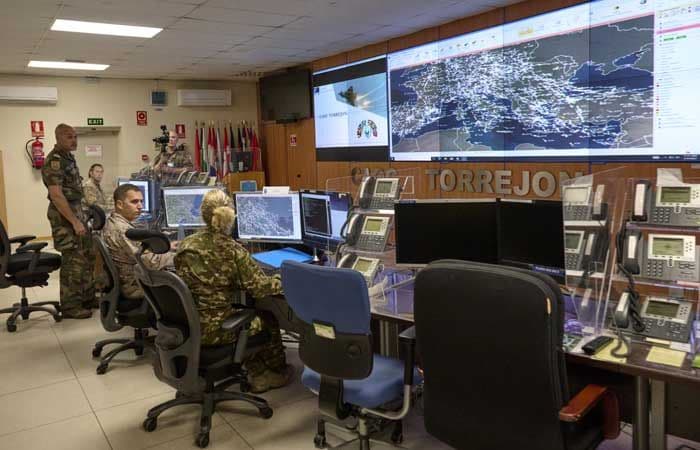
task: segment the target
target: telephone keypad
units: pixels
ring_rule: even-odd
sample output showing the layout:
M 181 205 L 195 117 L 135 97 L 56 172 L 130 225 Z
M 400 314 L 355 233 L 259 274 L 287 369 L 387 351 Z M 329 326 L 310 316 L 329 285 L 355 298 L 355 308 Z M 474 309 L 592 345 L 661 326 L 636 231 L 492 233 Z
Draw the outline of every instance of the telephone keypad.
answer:
M 671 215 L 673 212 L 673 208 L 663 207 L 656 207 L 652 209 L 651 218 L 651 223 L 662 224 L 671 224 Z
M 394 198 L 378 197 L 374 196 L 371 200 L 369 205 L 369 209 L 376 210 L 394 210 Z
M 361 234 L 357 242 L 356 247 L 363 250 L 373 252 L 383 252 L 386 244 L 387 236 L 373 235 Z
M 577 206 L 565 206 L 564 208 L 565 220 L 578 221 L 591 220 L 591 207 L 587 205 L 579 205 Z
M 578 270 L 577 263 L 578 265 L 579 254 L 573 253 L 567 253 L 565 256 L 565 266 L 567 270 Z

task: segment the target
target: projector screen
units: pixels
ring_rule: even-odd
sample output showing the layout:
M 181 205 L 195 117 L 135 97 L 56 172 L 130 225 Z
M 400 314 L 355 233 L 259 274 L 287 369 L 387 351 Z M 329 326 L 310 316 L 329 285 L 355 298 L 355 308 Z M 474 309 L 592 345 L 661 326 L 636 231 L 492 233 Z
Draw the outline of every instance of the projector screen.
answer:
M 398 161 L 449 161 L 523 159 L 566 161 L 609 160 L 652 161 L 697 160 L 700 148 L 697 139 L 700 93 L 693 80 L 700 62 L 695 56 L 695 40 L 700 38 L 700 6 L 677 0 L 599 0 L 389 54 L 387 58 L 390 108 L 390 159 Z
M 317 72 L 313 76 L 313 94 L 317 160 L 348 160 L 361 161 L 386 160 L 388 151 L 388 112 L 386 62 L 385 56 L 376 58 Z

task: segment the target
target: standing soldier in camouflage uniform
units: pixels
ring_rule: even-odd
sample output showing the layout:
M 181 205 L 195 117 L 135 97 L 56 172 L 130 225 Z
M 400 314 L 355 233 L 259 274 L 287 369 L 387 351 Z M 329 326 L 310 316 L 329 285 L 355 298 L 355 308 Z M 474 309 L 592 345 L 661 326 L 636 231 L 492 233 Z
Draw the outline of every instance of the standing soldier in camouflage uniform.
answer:
M 91 238 L 84 223 L 85 219 L 81 204 L 83 197 L 82 182 L 76 162 L 71 152 L 77 150 L 77 135 L 73 128 L 65 124 L 60 124 L 55 129 L 56 145 L 48 155 L 42 170 L 43 182 L 48 190 L 49 204 L 47 214 L 52 230 L 54 248 L 62 253 L 62 263 L 60 273 L 60 299 L 63 318 L 86 319 L 92 315 L 90 308 L 96 305 L 93 275 L 94 265 L 94 256 Z
M 83 184 L 83 188 L 84 196 L 83 201 L 85 206 L 96 205 L 106 212 L 110 211 L 114 208 L 109 198 L 102 189 L 101 184 L 104 172 L 104 168 L 101 164 L 97 163 L 91 166 L 88 173 L 88 179 Z
M 163 185 L 173 184 L 178 178 L 182 172 L 192 171 L 194 166 L 192 159 L 188 152 L 182 147 L 178 147 L 178 136 L 176 132 L 170 130 L 169 135 L 169 142 L 165 151 L 158 154 L 154 160 L 153 171 L 160 180 Z
M 175 259 L 176 271 L 190 289 L 199 310 L 202 334 L 202 345 L 232 344 L 236 338 L 231 333 L 221 330 L 222 323 L 236 311 L 233 304 L 237 291 L 245 291 L 257 298 L 282 294 L 281 281 L 278 276 L 268 278 L 255 263 L 245 248 L 230 237 L 235 217 L 230 198 L 221 190 L 212 190 L 205 195 L 201 208 L 202 217 L 207 228 L 186 238 L 180 243 Z M 259 393 L 284 386 L 289 383 L 293 371 L 287 366 L 278 323 L 274 315 L 266 311 L 258 311 L 251 325 L 251 335 L 266 329 L 272 337 L 271 342 L 245 362 L 250 378 L 252 392 Z

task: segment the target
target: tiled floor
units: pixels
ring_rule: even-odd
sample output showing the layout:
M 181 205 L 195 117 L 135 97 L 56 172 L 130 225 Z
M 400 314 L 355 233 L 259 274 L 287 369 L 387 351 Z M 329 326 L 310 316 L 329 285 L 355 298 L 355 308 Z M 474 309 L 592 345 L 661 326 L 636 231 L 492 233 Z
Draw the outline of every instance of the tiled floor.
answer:
M 136 450 L 145 448 L 164 449 L 185 449 L 196 448 L 193 443 L 198 427 L 198 407 L 180 407 L 162 414 L 157 431 L 148 434 L 142 430 L 141 424 L 149 408 L 173 396 L 173 390 L 156 379 L 147 358 L 136 359 L 130 351 L 113 362 L 108 372 L 101 376 L 95 374 L 96 361 L 91 358 L 91 350 L 95 341 L 106 338 L 108 334 L 101 327 L 97 314 L 90 320 L 67 320 L 56 324 L 49 315 L 36 314 L 28 321 L 19 321 L 17 333 L 7 333 L 4 325 L 6 316 L 1 316 L 0 337 L 0 449 Z M 237 403 L 221 404 L 214 419 L 209 449 L 314 449 L 316 398 L 299 383 L 301 364 L 295 349 L 288 349 L 288 359 L 296 368 L 296 380 L 288 387 L 265 394 L 274 410 L 274 416 L 268 420 L 261 419 L 253 408 Z M 420 416 L 413 411 L 406 422 L 403 448 L 432 449 L 449 448 L 425 434 Z M 58 299 L 58 276 L 53 274 L 49 287 L 32 289 L 28 294 L 30 301 Z M 0 289 L 0 308 L 10 305 L 19 298 L 19 288 Z M 631 438 L 623 433 L 618 440 L 606 443 L 602 448 L 606 450 L 631 449 Z M 330 445 L 338 445 L 352 436 L 336 428 L 329 428 L 328 438 Z M 672 439 L 668 449 L 674 449 L 683 442 Z M 390 449 L 390 445 L 372 445 L 377 449 Z M 109 335 L 129 335 L 127 330 Z M 358 448 L 356 442 L 346 448 Z

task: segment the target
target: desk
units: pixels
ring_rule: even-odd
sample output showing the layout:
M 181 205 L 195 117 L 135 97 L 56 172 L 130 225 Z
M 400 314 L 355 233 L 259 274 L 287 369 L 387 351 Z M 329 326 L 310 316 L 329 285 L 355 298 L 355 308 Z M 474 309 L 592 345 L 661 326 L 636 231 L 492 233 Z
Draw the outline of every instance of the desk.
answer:
M 667 383 L 684 384 L 700 389 L 700 370 L 693 368 L 687 357 L 682 367 L 678 368 L 650 363 L 645 360 L 651 346 L 638 343 L 632 343 L 632 352 L 626 363 L 616 363 L 594 359 L 584 354 L 567 353 L 566 358 L 568 364 L 578 364 L 598 368 L 610 372 L 634 376 L 635 407 L 633 440 L 635 450 L 664 450 L 666 446 L 665 438 L 666 398 Z M 386 355 L 397 354 L 398 344 L 398 326 L 413 323 L 413 281 L 400 280 L 396 287 L 388 288 L 383 296 L 371 298 L 372 315 L 382 322 L 380 328 L 381 352 Z

